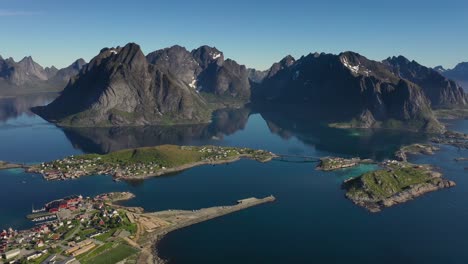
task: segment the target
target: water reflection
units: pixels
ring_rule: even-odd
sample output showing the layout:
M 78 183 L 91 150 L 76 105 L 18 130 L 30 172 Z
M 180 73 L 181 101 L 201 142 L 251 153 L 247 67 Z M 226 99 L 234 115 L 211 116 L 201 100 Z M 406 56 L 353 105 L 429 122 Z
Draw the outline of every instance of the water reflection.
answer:
M 393 153 L 403 145 L 411 144 L 417 142 L 425 142 L 427 139 L 427 135 L 420 133 L 415 133 L 407 131 L 403 131 L 376 129 L 342 129 L 330 128 L 322 120 L 301 115 L 292 115 L 282 111 L 269 111 L 260 113 L 267 124 L 271 132 L 278 135 L 284 139 L 289 139 L 295 137 L 306 145 L 313 146 L 318 150 L 325 152 L 353 156 L 358 156 L 380 160 L 392 157 Z
M 213 115 L 213 121 L 209 124 L 165 126 L 122 127 L 104 128 L 63 128 L 63 131 L 74 147 L 78 148 L 85 152 L 99 153 L 103 154 L 122 149 L 171 144 L 185 145 L 190 144 L 194 145 L 209 144 L 214 144 L 226 136 L 244 128 L 248 120 L 250 113 L 250 109 L 245 108 L 239 109 L 225 109 L 216 111 Z
M 24 95 L 25 96 L 12 97 L 0 98 L 0 123 L 3 123 L 11 119 L 14 119 L 24 114 L 28 116 L 35 116 L 30 110 L 31 107 L 45 105 L 49 103 L 59 95 L 56 93 L 38 93 L 40 94 Z

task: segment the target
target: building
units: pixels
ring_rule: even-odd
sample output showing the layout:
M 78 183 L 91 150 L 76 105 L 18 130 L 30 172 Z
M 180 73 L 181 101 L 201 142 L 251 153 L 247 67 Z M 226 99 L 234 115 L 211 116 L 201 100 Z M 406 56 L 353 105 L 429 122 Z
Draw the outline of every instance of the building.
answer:
M 16 257 L 20 255 L 20 249 L 13 249 L 15 250 L 11 250 L 4 253 L 4 258 L 7 260 L 9 260 Z

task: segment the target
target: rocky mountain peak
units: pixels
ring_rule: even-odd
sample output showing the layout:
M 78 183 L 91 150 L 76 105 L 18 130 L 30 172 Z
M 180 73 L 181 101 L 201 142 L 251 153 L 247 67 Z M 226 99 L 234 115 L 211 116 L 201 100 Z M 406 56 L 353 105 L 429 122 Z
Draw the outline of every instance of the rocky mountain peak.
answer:
M 443 73 L 447 70 L 442 66 L 440 65 L 433 68 L 433 69 L 438 72 L 441 73 Z
M 205 45 L 204 45 L 192 51 L 192 55 L 202 68 L 206 68 L 210 63 L 216 62 L 219 66 L 220 64 L 221 66 L 224 61 L 224 54 L 216 48 Z

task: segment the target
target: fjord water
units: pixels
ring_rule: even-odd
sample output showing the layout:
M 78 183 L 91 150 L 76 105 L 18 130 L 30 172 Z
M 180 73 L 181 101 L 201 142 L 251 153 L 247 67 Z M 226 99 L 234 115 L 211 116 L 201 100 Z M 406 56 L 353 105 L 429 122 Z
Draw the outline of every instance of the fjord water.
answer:
M 341 185 L 343 180 L 374 168 L 368 166 L 328 173 L 313 170 L 316 164 L 275 161 L 264 164 L 246 160 L 227 165 L 197 167 L 174 175 L 133 182 L 113 182 L 110 176 L 86 177 L 72 181 L 46 182 L 38 175 L 27 174 L 20 170 L 0 170 L 0 227 L 24 228 L 32 225 L 24 217 L 30 210 L 33 203 L 37 207 L 50 200 L 73 194 L 91 195 L 112 191 L 132 191 L 137 197 L 123 204 L 143 207 L 148 211 L 170 209 L 190 209 L 235 203 L 239 199 L 255 196 L 260 197 L 272 194 L 276 196 L 277 201 L 199 224 L 171 233 L 162 240 L 158 248 L 159 253 L 173 263 L 398 263 L 468 263 L 468 209 L 467 205 L 468 195 L 467 163 L 453 161 L 457 157 L 468 157 L 468 151 L 445 146 L 435 156 L 413 156 L 412 162 L 433 164 L 439 167 L 447 178 L 457 182 L 457 187 L 431 193 L 406 204 L 394 207 L 377 214 L 371 214 L 346 200 Z M 344 156 L 358 156 L 380 160 L 392 157 L 393 152 L 404 144 L 427 141 L 426 135 L 392 131 L 344 130 L 327 128 L 313 120 L 281 116 L 276 113 L 252 113 L 247 109 L 217 112 L 212 124 L 192 126 L 97 129 L 61 129 L 18 107 L 19 103 L 1 101 L 0 106 L 1 119 L 0 130 L 0 160 L 19 162 L 40 162 L 86 152 L 104 153 L 124 148 L 168 144 L 211 144 L 241 146 L 266 149 L 283 154 L 319 156 L 333 155 Z M 468 133 L 468 121 L 457 121 L 450 124 L 454 129 Z M 45 99 L 40 102 L 31 102 L 30 106 L 49 102 Z

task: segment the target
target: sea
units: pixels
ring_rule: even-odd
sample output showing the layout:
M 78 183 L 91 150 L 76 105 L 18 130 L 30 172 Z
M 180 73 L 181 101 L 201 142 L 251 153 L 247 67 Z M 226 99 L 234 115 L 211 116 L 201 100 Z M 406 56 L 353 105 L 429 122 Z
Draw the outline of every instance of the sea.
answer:
M 197 167 L 176 174 L 144 180 L 115 182 L 109 175 L 98 175 L 67 181 L 46 181 L 39 175 L 26 173 L 21 169 L 0 170 L 0 228 L 25 229 L 33 225 L 25 216 L 49 201 L 74 194 L 90 196 L 113 191 L 130 191 L 137 196 L 123 205 L 143 207 L 147 211 L 174 209 L 196 209 L 214 206 L 235 204 L 240 199 L 273 195 L 277 198 L 276 202 L 258 206 L 172 232 L 163 238 L 157 248 L 158 253 L 170 263 L 360 263 L 468 263 L 468 162 L 456 162 L 455 158 L 468 157 L 468 150 L 442 145 L 441 150 L 432 155 L 415 155 L 410 157 L 411 163 L 432 164 L 439 168 L 446 178 L 457 182 L 456 187 L 431 193 L 404 204 L 373 214 L 347 200 L 342 185 L 344 180 L 375 169 L 373 164 L 332 172 L 315 171 L 316 163 L 299 158 L 280 159 L 265 163 L 248 160 L 222 165 Z M 0 160 L 21 163 L 33 164 L 85 153 L 105 153 L 121 149 L 165 144 L 238 146 L 262 149 L 285 155 L 315 157 L 333 156 L 371 158 L 379 161 L 393 158 L 394 152 L 404 145 L 428 142 L 429 137 L 424 134 L 404 131 L 352 129 L 348 130 L 331 128 L 305 113 L 299 117 L 284 115 L 279 109 L 260 112 L 247 108 L 216 111 L 210 124 L 163 127 L 156 126 L 119 128 L 61 128 L 29 112 L 30 107 L 48 104 L 57 94 L 40 94 L 0 99 Z M 446 125 L 453 130 L 468 133 L 468 120 L 450 120 Z

